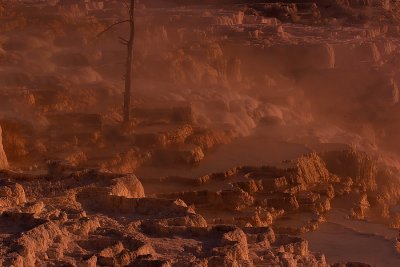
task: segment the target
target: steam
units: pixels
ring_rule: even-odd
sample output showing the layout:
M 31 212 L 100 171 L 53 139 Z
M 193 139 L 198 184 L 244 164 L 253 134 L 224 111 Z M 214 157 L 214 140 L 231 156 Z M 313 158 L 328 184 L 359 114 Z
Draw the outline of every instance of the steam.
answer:
M 135 104 L 169 103 L 186 102 L 192 105 L 197 125 L 214 129 L 225 129 L 235 132 L 238 137 L 252 135 L 257 127 L 276 135 L 272 137 L 287 142 L 295 142 L 315 147 L 328 143 L 345 144 L 386 156 L 388 162 L 396 165 L 400 149 L 396 142 L 399 131 L 399 92 L 400 72 L 395 60 L 399 57 L 397 41 L 380 37 L 386 29 L 369 29 L 346 27 L 339 28 L 299 27 L 293 24 L 281 24 L 276 21 L 264 21 L 261 28 L 255 29 L 241 25 L 251 18 L 241 10 L 220 11 L 191 8 L 187 9 L 187 15 L 163 16 L 141 6 L 138 12 L 135 51 L 135 78 L 133 95 Z M 71 10 L 65 19 L 68 26 L 52 25 L 44 23 L 40 26 L 50 31 L 48 35 L 35 32 L 23 35 L 10 32 L 1 37 L 0 56 L 6 64 L 0 65 L 0 83 L 4 91 L 26 96 L 26 101 L 6 103 L 0 109 L 0 113 L 25 118 L 34 117 L 44 125 L 44 113 L 35 109 L 35 99 L 31 102 L 32 91 L 39 90 L 64 91 L 70 98 L 56 106 L 48 106 L 53 111 L 96 111 L 108 116 L 121 106 L 125 53 L 125 48 L 118 43 L 118 36 L 124 36 L 127 30 L 124 25 L 100 38 L 94 34 L 105 27 L 101 22 L 87 19 L 87 27 L 76 29 L 76 21 L 86 19 L 77 11 Z

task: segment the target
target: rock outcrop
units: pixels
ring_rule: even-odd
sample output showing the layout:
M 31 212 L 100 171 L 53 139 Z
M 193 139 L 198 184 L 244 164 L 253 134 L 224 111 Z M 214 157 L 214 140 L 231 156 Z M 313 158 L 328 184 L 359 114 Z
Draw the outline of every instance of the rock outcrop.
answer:
M 4 150 L 2 140 L 2 129 L 0 125 L 0 170 L 2 169 L 6 169 L 8 166 L 8 162 L 7 157 Z
M 311 263 L 317 266 L 327 266 L 324 258 L 310 252 L 307 241 L 303 239 L 274 233 L 273 229 L 267 226 L 243 227 L 220 224 L 209 224 L 202 215 L 196 213 L 193 206 L 188 206 L 183 200 L 145 197 L 140 181 L 134 175 L 120 175 L 90 171 L 84 171 L 58 176 L 39 176 L 5 172 L 1 172 L 0 194 L 0 247 L 9 249 L 0 249 L 0 264 L 4 266 L 72 265 L 77 266 L 187 266 L 225 266 L 284 265 L 289 262 L 299 266 L 306 266 Z M 250 195 L 241 189 L 222 191 L 209 197 L 219 199 L 221 208 L 235 212 L 248 208 L 254 201 Z M 260 209 L 257 216 L 262 219 L 265 214 Z M 22 183 L 16 185 L 15 180 Z M 29 190 L 24 191 L 23 186 Z

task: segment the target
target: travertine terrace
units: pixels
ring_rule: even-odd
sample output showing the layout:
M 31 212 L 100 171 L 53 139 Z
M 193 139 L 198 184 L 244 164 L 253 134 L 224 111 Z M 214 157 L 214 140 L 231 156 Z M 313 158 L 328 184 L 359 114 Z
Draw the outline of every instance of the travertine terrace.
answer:
M 135 25 L 131 121 L 123 121 L 124 76 L 127 57 L 126 42 L 129 24 L 119 22 L 126 20 L 130 1 L 102 0 L 0 0 L 0 266 L 76 266 L 201 267 L 258 266 L 317 267 L 400 266 L 400 164 L 399 126 L 400 40 L 400 4 L 395 0 L 233 1 L 135 0 Z

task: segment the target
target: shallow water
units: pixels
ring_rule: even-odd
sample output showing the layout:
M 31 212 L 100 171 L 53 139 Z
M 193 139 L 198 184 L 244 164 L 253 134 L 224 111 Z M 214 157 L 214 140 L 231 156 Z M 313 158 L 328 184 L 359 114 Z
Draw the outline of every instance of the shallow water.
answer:
M 327 214 L 327 223 L 321 225 L 317 231 L 305 234 L 304 236 L 309 242 L 310 250 L 317 252 L 323 252 L 329 263 L 344 262 L 350 261 L 357 262 L 366 262 L 374 265 L 378 267 L 385 267 L 400 266 L 400 257 L 395 248 L 395 240 L 398 234 L 397 230 L 390 229 L 382 224 L 356 220 L 347 220 L 345 211 L 340 209 L 335 208 Z
M 257 134 L 246 137 L 239 138 L 228 144 L 219 146 L 211 151 L 208 151 L 204 160 L 197 166 L 189 168 L 189 167 L 154 167 L 143 166 L 138 169 L 137 174 L 142 180 L 151 179 L 169 176 L 179 176 L 191 178 L 195 178 L 209 173 L 218 172 L 223 172 L 234 167 L 246 165 L 254 166 L 269 165 L 276 165 L 286 160 L 294 159 L 302 155 L 311 152 L 308 148 L 299 144 L 285 142 L 270 138 L 268 135 Z
M 320 226 L 321 227 L 316 231 L 305 234 L 304 236 L 309 242 L 310 250 L 317 252 L 322 252 L 325 254 L 326 258 L 329 263 L 344 262 L 352 261 L 353 262 L 365 262 L 380 267 L 387 267 L 400 266 L 400 256 L 396 251 L 394 245 L 394 239 L 389 240 L 382 236 L 373 234 L 361 233 L 352 229 L 344 227 L 343 225 L 328 222 Z

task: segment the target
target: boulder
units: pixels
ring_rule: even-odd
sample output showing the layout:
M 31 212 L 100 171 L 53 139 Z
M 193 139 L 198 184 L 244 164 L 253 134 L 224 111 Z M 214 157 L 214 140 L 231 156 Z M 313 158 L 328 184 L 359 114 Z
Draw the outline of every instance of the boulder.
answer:
M 136 176 L 132 174 L 129 174 L 124 176 L 117 178 L 113 180 L 113 183 L 110 188 L 111 192 L 110 191 L 111 195 L 127 197 L 128 198 L 142 198 L 145 196 L 144 189 L 142 184 Z
M 188 164 L 196 164 L 201 162 L 204 158 L 204 153 L 201 147 L 193 145 L 185 145 L 179 149 L 178 156 L 178 162 L 182 162 Z
M 1 180 L 0 181 L 0 211 L 1 211 L 6 208 L 12 207 L 15 205 L 20 205 L 25 203 L 26 202 L 26 198 L 24 189 L 20 184 L 16 183 L 3 179 Z

